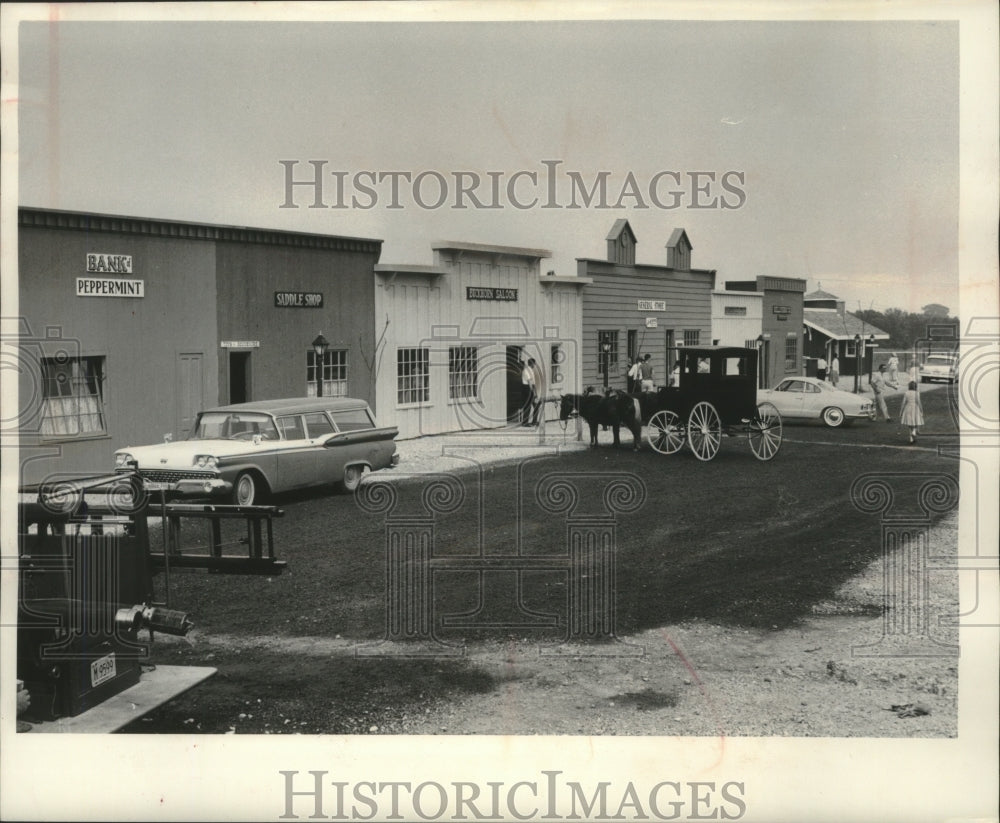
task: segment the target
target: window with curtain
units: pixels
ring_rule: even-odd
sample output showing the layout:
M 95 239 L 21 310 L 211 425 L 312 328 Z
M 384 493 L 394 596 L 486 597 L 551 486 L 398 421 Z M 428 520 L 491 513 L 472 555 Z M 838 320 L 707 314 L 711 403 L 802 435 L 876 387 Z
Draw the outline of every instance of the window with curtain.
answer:
M 104 357 L 82 357 L 78 358 L 42 358 L 43 414 L 41 425 L 41 435 L 56 438 L 105 434 L 107 430 L 103 405 Z

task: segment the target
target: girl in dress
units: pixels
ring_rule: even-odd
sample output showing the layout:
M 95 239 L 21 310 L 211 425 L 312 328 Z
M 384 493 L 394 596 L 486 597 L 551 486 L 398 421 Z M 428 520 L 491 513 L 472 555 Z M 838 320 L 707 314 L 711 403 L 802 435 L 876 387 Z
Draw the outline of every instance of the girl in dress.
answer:
M 910 427 L 910 435 L 909 442 L 912 444 L 916 443 L 918 432 L 918 427 L 924 424 L 924 418 L 921 401 L 918 391 L 918 387 L 916 381 L 911 381 L 908 385 L 908 389 L 903 395 L 899 418 L 902 425 Z

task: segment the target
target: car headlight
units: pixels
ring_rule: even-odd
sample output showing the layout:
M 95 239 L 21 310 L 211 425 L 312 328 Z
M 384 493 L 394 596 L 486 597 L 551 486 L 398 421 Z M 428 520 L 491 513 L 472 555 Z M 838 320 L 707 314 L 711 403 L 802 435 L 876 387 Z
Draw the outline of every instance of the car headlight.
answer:
M 196 468 L 211 470 L 216 470 L 218 461 L 217 457 L 210 455 L 201 454 L 194 457 L 194 464 Z
M 136 463 L 135 458 L 130 453 L 124 452 L 115 453 L 115 468 L 126 468 Z

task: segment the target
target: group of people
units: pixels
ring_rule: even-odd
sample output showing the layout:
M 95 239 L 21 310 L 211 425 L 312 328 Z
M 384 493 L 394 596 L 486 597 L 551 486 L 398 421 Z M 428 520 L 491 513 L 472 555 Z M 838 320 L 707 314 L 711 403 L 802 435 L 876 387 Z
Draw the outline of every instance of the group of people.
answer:
M 892 353 L 888 361 L 879 365 L 878 370 L 872 377 L 870 381 L 875 403 L 878 411 L 886 422 L 892 422 L 886 402 L 885 395 L 888 389 L 899 390 L 899 359 L 896 353 Z M 916 369 L 912 369 L 906 390 L 903 396 L 900 411 L 900 422 L 910 429 L 910 444 L 916 443 L 920 427 L 925 422 L 916 379 Z M 839 381 L 839 359 L 835 352 L 829 365 L 822 355 L 817 361 L 817 377 L 821 380 L 828 380 L 836 388 Z
M 909 441 L 912 445 L 917 442 L 920 427 L 925 423 L 921 400 L 915 375 L 911 374 L 911 378 L 903 395 L 900 410 L 900 423 L 910 429 Z M 882 415 L 886 422 L 892 422 L 886 403 L 885 396 L 888 387 L 896 390 L 899 386 L 897 377 L 898 361 L 894 355 L 888 364 L 880 364 L 878 370 L 872 377 L 870 383 L 878 410 Z M 895 367 L 891 364 L 895 360 Z
M 817 364 L 817 377 L 821 380 L 826 380 L 828 376 L 831 383 L 836 389 L 839 383 L 840 369 L 839 358 L 835 353 L 829 364 L 823 356 L 819 358 Z
M 651 360 L 651 354 L 647 353 L 640 358 L 637 358 L 630 366 L 627 373 L 628 389 L 629 393 L 633 393 L 637 391 L 650 392 L 654 390 L 654 372 Z

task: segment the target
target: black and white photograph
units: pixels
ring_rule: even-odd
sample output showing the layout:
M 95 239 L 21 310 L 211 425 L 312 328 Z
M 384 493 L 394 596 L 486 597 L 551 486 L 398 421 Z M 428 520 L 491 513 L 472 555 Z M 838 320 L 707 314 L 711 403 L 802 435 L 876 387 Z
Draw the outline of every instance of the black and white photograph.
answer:
M 997 252 L 1000 215 L 1000 12 L 988 2 L 457 2 L 4 4 L 0 11 L 2 57 L 0 426 L 0 818 L 15 820 L 705 820 L 998 821 L 1000 310 Z

